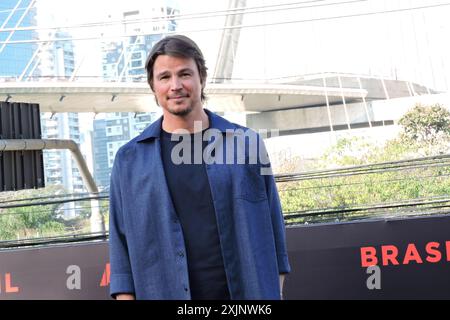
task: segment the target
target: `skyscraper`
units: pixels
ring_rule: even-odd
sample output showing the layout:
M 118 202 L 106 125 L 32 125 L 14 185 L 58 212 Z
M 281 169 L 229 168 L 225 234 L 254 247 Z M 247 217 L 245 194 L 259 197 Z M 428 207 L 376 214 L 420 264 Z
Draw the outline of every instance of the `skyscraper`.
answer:
M 46 183 L 49 185 L 60 185 L 64 186 L 65 190 L 70 193 L 77 193 L 85 191 L 82 179 L 76 164 L 68 150 L 61 151 L 55 150 L 45 150 L 44 156 Z M 73 74 L 75 66 L 74 57 L 74 50 L 72 41 L 55 41 L 45 46 L 42 46 L 38 55 L 41 77 L 51 79 L 57 79 L 61 81 L 67 80 Z M 58 114 L 43 113 L 41 117 L 43 132 L 43 137 L 47 139 L 71 139 L 80 145 L 80 133 L 78 113 L 56 113 Z M 61 38 L 71 38 L 68 33 L 57 31 L 51 36 L 56 39 Z M 63 95 L 60 99 L 64 99 Z
M 145 81 L 146 77 L 145 66 L 146 56 L 156 42 L 160 40 L 166 32 L 171 32 L 176 30 L 177 22 L 169 17 L 180 13 L 176 8 L 176 3 L 172 1 L 159 0 L 153 1 L 151 6 L 142 7 L 142 2 L 130 1 L 123 5 L 119 14 L 109 16 L 114 20 L 120 20 L 124 21 L 122 28 L 110 32 L 120 32 L 129 36 L 122 40 L 104 43 L 103 46 L 103 75 L 106 81 L 128 82 L 133 81 Z
M 68 32 L 56 31 L 56 32 L 46 33 L 46 37 L 52 38 L 56 41 L 46 43 L 39 48 L 39 52 L 36 58 L 39 63 L 40 76 L 44 79 L 56 79 L 60 81 L 67 81 L 73 73 L 75 68 L 74 49 L 74 45 L 72 41 L 57 41 L 57 39 L 71 39 L 71 36 Z
M 111 20 L 123 20 L 124 22 L 120 29 L 111 32 L 117 32 L 129 36 L 119 40 L 106 43 L 103 43 L 103 75 L 104 81 L 113 82 L 146 82 L 147 75 L 145 68 L 145 63 L 147 56 L 153 45 L 163 37 L 166 32 L 176 31 L 176 21 L 170 17 L 179 14 L 176 1 L 164 0 L 158 0 L 152 1 L 151 5 L 142 6 L 142 1 L 131 0 L 123 3 L 119 12 L 110 16 Z M 105 119 L 94 120 L 93 148 L 94 168 L 94 177 L 99 188 L 107 188 L 109 184 L 109 179 L 114 159 L 118 149 L 124 144 L 139 134 L 152 122 L 158 117 L 156 113 L 131 114 L 126 113 L 114 113 L 105 115 Z
M 36 26 L 36 9 L 33 7 L 36 0 L 0 0 L 0 29 L 13 29 L 6 31 L 0 32 L 0 42 L 7 42 L 0 45 L 0 80 L 9 81 L 13 81 L 33 74 L 32 68 L 30 68 L 30 63 L 37 49 L 37 45 L 33 43 L 9 43 L 15 41 L 37 39 L 37 33 L 32 30 L 22 31 L 14 30 L 15 28 Z
M 44 154 L 44 158 L 46 185 L 60 185 L 64 186 L 65 190 L 70 193 L 77 193 L 85 191 L 82 179 L 77 166 L 71 154 L 68 150 L 45 150 Z M 79 144 L 80 140 L 78 114 L 74 113 L 59 113 L 53 115 L 49 113 L 42 113 L 41 120 L 43 132 L 43 138 L 48 139 L 68 139 L 73 140 Z
M 138 135 L 151 123 L 159 116 L 155 113 L 148 113 L 136 114 L 129 113 L 117 112 L 106 114 L 105 119 L 94 120 L 93 150 L 94 166 L 94 178 L 99 188 L 104 189 L 108 188 L 110 180 L 110 176 L 115 156 L 119 148 L 131 139 Z

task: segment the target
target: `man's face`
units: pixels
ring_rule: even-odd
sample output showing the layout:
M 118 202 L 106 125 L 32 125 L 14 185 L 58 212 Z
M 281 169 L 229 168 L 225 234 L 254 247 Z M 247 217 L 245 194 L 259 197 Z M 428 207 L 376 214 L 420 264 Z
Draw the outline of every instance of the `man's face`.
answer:
M 174 115 L 183 116 L 188 114 L 196 108 L 202 108 L 201 98 L 202 84 L 197 66 L 195 62 L 192 58 L 175 57 L 166 55 L 159 55 L 153 66 L 153 90 L 159 105 L 163 108 L 164 112 L 168 112 Z

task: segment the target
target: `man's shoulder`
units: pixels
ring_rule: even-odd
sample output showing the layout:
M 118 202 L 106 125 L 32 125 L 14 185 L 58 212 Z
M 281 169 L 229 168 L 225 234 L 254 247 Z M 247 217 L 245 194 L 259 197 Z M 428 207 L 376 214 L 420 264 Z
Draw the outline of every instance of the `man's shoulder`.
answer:
M 139 152 L 140 148 L 137 148 L 138 144 L 140 143 L 141 135 L 139 135 L 126 143 L 119 148 L 116 154 L 116 158 L 118 158 L 122 160 L 125 159 L 129 158 L 130 156 L 133 157 L 135 156 L 136 152 Z
M 136 137 L 130 140 L 123 145 L 118 149 L 117 154 L 118 155 L 122 154 L 127 153 L 134 150 L 136 146 L 139 136 Z
M 119 163 L 125 164 L 124 163 L 128 157 L 129 159 L 129 154 L 134 152 L 133 151 L 135 150 L 136 138 L 135 138 L 122 145 L 117 151 L 114 160 L 114 166 L 120 166 Z
M 119 148 L 117 152 L 116 157 L 122 157 L 128 154 L 133 154 L 139 150 L 137 147 L 140 143 L 156 137 L 158 135 L 159 137 L 159 132 L 158 128 L 160 127 L 160 119 L 151 124 L 141 133 L 137 136 L 130 140 Z

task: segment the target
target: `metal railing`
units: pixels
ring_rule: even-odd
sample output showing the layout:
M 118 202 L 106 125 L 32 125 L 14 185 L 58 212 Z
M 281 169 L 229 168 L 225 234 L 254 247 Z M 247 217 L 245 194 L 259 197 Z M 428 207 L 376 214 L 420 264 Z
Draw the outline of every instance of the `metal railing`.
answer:
M 73 140 L 53 139 L 4 139 L 0 141 L 0 145 L 2 151 L 45 150 L 53 149 L 62 150 L 66 149 L 71 151 L 72 156 L 76 163 L 86 188 L 90 192 L 94 194 L 98 193 L 98 189 L 77 144 Z M 91 229 L 95 232 L 100 232 L 105 229 L 104 222 L 101 216 L 95 210 L 96 205 L 95 199 L 92 199 L 93 203 L 92 206 Z
M 103 219 L 108 218 L 109 197 L 107 192 L 93 194 L 89 193 L 81 194 L 50 195 L 32 198 L 14 199 L 6 199 L 0 201 L 0 248 L 20 247 L 34 245 L 39 245 L 55 243 L 64 243 L 100 239 L 106 239 L 108 234 L 107 230 L 100 232 L 92 231 L 91 224 L 92 212 L 100 213 Z M 92 206 L 96 203 L 96 207 Z

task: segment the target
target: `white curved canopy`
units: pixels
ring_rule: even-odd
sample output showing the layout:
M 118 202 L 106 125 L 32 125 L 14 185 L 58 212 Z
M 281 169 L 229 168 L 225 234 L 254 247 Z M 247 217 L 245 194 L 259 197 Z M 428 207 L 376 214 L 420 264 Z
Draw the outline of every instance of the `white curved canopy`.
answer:
M 52 83 L 44 82 L 5 82 L 0 84 L 0 101 L 38 103 L 42 112 L 92 112 L 96 113 L 109 112 L 149 112 L 158 109 L 154 97 L 147 83 L 100 83 L 56 82 Z M 345 89 L 297 85 L 273 84 L 207 84 L 205 91 L 207 98 L 206 106 L 215 112 L 258 112 L 316 105 L 325 105 L 327 96 L 330 104 L 341 102 L 343 97 L 348 101 L 357 100 L 367 96 L 367 91 L 358 89 Z

